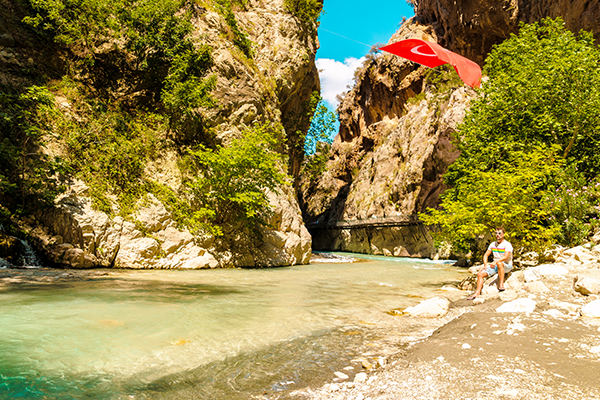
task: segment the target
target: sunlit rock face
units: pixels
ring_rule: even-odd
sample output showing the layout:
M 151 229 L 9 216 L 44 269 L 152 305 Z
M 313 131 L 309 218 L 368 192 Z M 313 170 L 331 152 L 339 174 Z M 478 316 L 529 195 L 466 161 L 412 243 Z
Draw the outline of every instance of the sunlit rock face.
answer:
M 366 222 L 374 218 L 380 220 L 401 215 L 414 217 L 428 208 L 439 205 L 440 194 L 446 189 L 442 177 L 448 167 L 460 155 L 452 143 L 452 137 L 462 119 L 475 92 L 466 85 L 440 97 L 434 87 L 429 88 L 424 85 L 425 68 L 396 56 L 382 54 L 369 57 L 357 77 L 354 87 L 347 92 L 339 105 L 340 129 L 331 150 L 326 172 L 316 180 L 303 180 L 300 198 L 305 221 L 310 224 L 314 245 L 317 249 L 347 250 L 367 253 L 427 257 L 437 254 L 427 233 L 419 236 L 397 233 L 410 229 L 405 227 L 387 228 L 331 229 L 331 225 L 339 221 L 357 220 Z M 519 22 L 533 22 L 547 16 L 562 16 L 568 28 L 576 32 L 582 29 L 600 33 L 600 7 L 598 2 L 572 0 L 556 1 L 482 1 L 420 0 L 416 2 L 416 16 L 405 22 L 389 42 L 413 38 L 435 42 L 482 65 L 493 45 L 501 42 L 517 31 Z M 409 100 L 420 94 L 421 101 Z
M 76 268 L 105 267 L 138 268 L 193 268 L 277 266 L 309 263 L 311 238 L 304 225 L 296 196 L 292 188 L 286 185 L 268 196 L 273 212 L 268 225 L 261 230 L 262 237 L 241 242 L 235 226 L 225 230 L 225 235 L 217 240 L 194 236 L 175 222 L 156 198 L 141 205 L 138 214 L 125 218 L 113 217 L 93 209 L 85 183 L 71 183 L 66 194 L 58 200 L 54 209 L 41 212 L 23 224 L 34 236 L 46 259 L 53 265 Z M 301 21 L 286 11 L 283 0 L 251 1 L 244 7 L 234 9 L 237 24 L 252 43 L 252 59 L 246 57 L 230 38 L 231 28 L 212 2 L 188 3 L 183 7 L 190 7 L 194 29 L 192 36 L 197 43 L 211 45 L 214 65 L 207 75 L 216 75 L 217 81 L 213 95 L 219 106 L 204 112 L 204 122 L 215 134 L 217 142 L 227 146 L 233 139 L 240 138 L 244 129 L 263 122 L 284 123 L 302 112 L 312 93 L 320 89 L 317 69 L 314 62 L 317 49 L 316 25 Z M 21 27 L 19 33 L 25 39 L 17 42 L 10 33 L 12 27 L 20 27 L 19 7 L 10 0 L 2 0 L 17 11 L 0 13 L 0 83 L 16 78 L 18 74 L 11 75 L 9 61 L 18 66 L 39 64 L 50 70 L 49 76 L 61 76 L 60 54 L 50 54 Z M 177 147 L 177 143 L 195 143 L 202 130 L 190 125 L 170 146 L 165 146 L 155 161 L 147 163 L 145 173 L 147 178 L 170 187 L 177 193 L 182 193 L 182 176 L 177 164 L 183 151 Z M 122 77 L 116 96 L 132 103 L 143 96 L 134 82 Z M 299 173 L 303 153 L 289 151 L 285 168 L 293 175 Z M 305 121 L 288 128 L 288 141 L 295 142 L 299 133 L 309 128 Z M 68 100 L 56 98 L 57 107 L 64 112 L 70 112 Z M 52 151 L 61 152 L 59 143 L 48 147 Z M 90 81 L 106 79 L 87 75 Z M 286 145 L 282 142 L 278 150 L 285 152 Z
M 348 251 L 399 256 L 430 257 L 436 256 L 433 241 L 422 228 L 405 226 L 350 229 L 352 230 L 320 229 L 325 225 L 330 226 L 338 221 L 360 221 L 383 220 L 412 216 L 439 203 L 439 195 L 445 188 L 442 175 L 458 155 L 450 139 L 475 91 L 467 87 L 458 88 L 439 97 L 423 84 L 425 68 L 396 56 L 382 53 L 367 61 L 355 86 L 345 96 L 338 109 L 340 116 L 340 133 L 335 139 L 325 173 L 315 181 L 303 181 L 301 200 L 306 222 L 317 228 L 312 230 L 314 247 Z M 413 19 L 404 24 L 391 41 L 413 38 L 436 41 L 436 36 L 431 28 L 420 24 Z M 423 99 L 419 101 L 408 101 L 420 92 Z
M 600 34 L 600 5 L 597 1 L 579 0 L 521 0 L 479 1 L 431 0 L 419 0 L 415 11 L 420 22 L 432 27 L 438 36 L 440 44 L 452 50 L 473 60 L 481 65 L 494 44 L 500 43 L 518 30 L 519 22 L 531 23 L 546 17 L 562 17 L 568 29 L 574 32 L 582 30 L 594 32 L 597 38 Z

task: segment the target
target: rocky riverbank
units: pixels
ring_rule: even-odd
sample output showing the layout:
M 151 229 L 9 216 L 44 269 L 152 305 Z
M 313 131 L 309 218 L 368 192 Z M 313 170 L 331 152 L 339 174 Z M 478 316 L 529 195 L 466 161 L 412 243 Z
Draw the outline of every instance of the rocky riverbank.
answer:
M 554 262 L 525 268 L 511 274 L 505 283 L 506 291 L 498 292 L 493 278 L 486 282 L 483 295 L 474 301 L 465 300 L 469 293 L 467 280 L 455 287 L 445 286 L 417 306 L 404 310 L 387 310 L 390 317 L 381 327 L 380 345 L 387 345 L 387 356 L 364 361 L 332 374 L 330 382 L 319 388 L 302 389 L 289 393 L 289 399 L 345 399 L 360 400 L 373 399 L 584 399 L 600 398 L 600 382 L 597 378 L 600 359 L 600 237 L 595 240 L 583 246 L 558 251 Z M 408 325 L 418 330 L 411 333 L 404 328 Z

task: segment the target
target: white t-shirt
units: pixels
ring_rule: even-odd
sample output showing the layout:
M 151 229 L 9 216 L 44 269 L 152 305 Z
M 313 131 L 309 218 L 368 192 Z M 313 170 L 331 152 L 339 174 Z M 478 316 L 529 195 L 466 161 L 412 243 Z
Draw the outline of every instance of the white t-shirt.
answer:
M 489 245 L 488 250 L 492 251 L 494 261 L 498 260 L 504 257 L 506 252 L 511 252 L 510 258 L 505 262 L 512 264 L 513 252 L 513 248 L 511 244 L 507 240 L 503 240 L 500 244 L 493 242 Z

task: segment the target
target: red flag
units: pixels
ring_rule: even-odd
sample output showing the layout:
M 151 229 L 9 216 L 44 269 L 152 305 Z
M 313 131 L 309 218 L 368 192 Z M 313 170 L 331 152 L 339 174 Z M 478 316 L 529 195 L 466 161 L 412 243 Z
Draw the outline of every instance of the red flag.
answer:
M 448 63 L 452 65 L 464 83 L 472 87 L 480 87 L 481 71 L 479 65 L 470 60 L 444 48 L 435 43 L 417 39 L 409 39 L 390 44 L 379 49 L 402 57 L 420 64 L 432 68 Z

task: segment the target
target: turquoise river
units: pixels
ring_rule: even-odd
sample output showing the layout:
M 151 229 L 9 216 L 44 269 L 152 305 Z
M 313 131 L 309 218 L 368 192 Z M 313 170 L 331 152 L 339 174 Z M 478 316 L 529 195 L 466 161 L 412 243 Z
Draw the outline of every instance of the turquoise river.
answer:
M 358 356 L 365 336 L 380 321 L 393 319 L 393 323 L 402 325 L 402 318 L 385 314 L 387 310 L 413 305 L 446 283 L 455 283 L 465 276 L 464 270 L 442 262 L 343 253 L 361 260 L 354 263 L 315 262 L 310 265 L 268 269 L 176 270 L 110 270 L 105 276 L 52 283 L 22 283 L 0 284 L 0 399 L 249 399 L 261 394 L 283 399 L 293 389 L 324 383 L 336 370 Z

